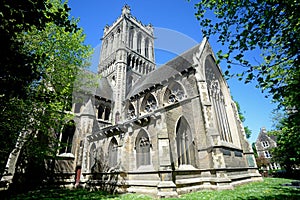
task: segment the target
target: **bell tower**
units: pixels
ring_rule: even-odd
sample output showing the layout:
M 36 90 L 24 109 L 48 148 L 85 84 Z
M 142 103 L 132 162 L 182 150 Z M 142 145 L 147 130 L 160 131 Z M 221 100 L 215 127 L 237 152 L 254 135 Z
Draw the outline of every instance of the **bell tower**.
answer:
M 153 28 L 151 24 L 147 25 L 142 24 L 141 22 L 131 15 L 131 8 L 126 4 L 122 9 L 122 15 L 110 26 L 107 25 L 104 29 L 104 33 L 102 39 L 102 45 L 100 55 L 100 59 L 98 67 L 98 72 L 102 77 L 107 79 L 113 90 L 113 102 L 114 104 L 112 113 L 113 115 L 113 124 L 116 124 L 124 119 L 125 115 L 123 112 L 127 93 L 131 90 L 132 85 L 141 77 L 147 74 L 155 69 L 154 50 L 154 41 Z

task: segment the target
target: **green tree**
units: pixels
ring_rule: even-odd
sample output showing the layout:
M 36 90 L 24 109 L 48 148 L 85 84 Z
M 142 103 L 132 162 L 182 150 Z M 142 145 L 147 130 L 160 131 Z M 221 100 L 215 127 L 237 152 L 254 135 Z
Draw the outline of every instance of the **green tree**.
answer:
M 84 41 L 85 37 L 82 29 L 77 28 L 77 21 L 69 16 L 69 8 L 59 0 L 49 0 L 41 2 L 45 3 L 39 7 L 36 7 L 37 2 L 30 1 L 34 6 L 28 10 L 32 13 L 41 13 L 42 16 L 38 24 L 30 21 L 23 28 L 23 23 L 27 18 L 27 6 L 22 4 L 16 7 L 11 1 L 4 2 L 6 6 L 10 8 L 13 14 L 15 7 L 21 10 L 25 10 L 19 21 L 15 20 L 17 27 L 21 27 L 20 30 L 12 30 L 9 33 L 13 35 L 8 45 L 17 43 L 18 49 L 12 49 L 12 54 L 6 55 L 8 59 L 18 63 L 17 65 L 13 65 L 1 57 L 1 64 L 4 65 L 5 71 L 1 71 L 1 82 L 5 82 L 1 87 L 0 99 L 1 103 L 0 107 L 2 111 L 0 128 L 1 146 L 3 143 L 5 148 L 1 148 L 1 171 L 2 171 L 8 155 L 16 143 L 18 137 L 24 144 L 22 147 L 22 158 L 18 164 L 19 168 L 31 170 L 34 176 L 30 176 L 29 181 L 39 177 L 43 171 L 38 169 L 44 162 L 45 158 L 54 158 L 57 152 L 58 145 L 52 145 L 57 144 L 59 134 L 63 127 L 73 116 L 64 111 L 69 110 L 72 102 L 72 94 L 75 79 L 86 65 L 86 59 L 91 55 L 91 50 L 89 46 L 84 45 Z M 5 21 L 9 22 L 15 16 L 4 15 Z M 31 59 L 17 59 L 17 55 L 22 55 Z M 4 78 L 7 77 L 12 77 L 14 73 L 12 80 Z M 23 76 L 23 74 L 29 74 L 28 78 Z M 30 18 L 34 18 L 31 14 Z
M 244 123 L 245 119 L 244 114 L 242 112 L 239 104 L 236 100 L 235 102 L 237 109 L 239 117 L 242 123 L 243 121 Z M 251 135 L 252 131 L 250 130 L 248 126 L 244 126 L 245 134 L 246 134 L 246 138 L 249 139 Z
M 255 142 L 253 142 L 252 145 L 253 152 L 256 159 L 258 156 L 258 155 L 256 147 Z
M 276 147 L 271 150 L 272 156 L 272 160 L 275 162 L 279 163 L 282 167 L 286 169 L 288 173 L 291 173 L 293 168 L 297 167 L 298 164 L 299 166 L 300 160 L 300 148 L 299 144 L 300 138 L 300 134 L 299 124 L 294 124 L 296 120 L 290 120 L 290 116 L 286 116 L 286 113 L 280 112 L 274 112 L 273 115 L 274 115 L 273 120 L 275 124 L 275 130 L 271 131 L 268 132 L 269 135 L 273 135 L 277 137 L 277 147 Z M 294 134 L 297 133 L 299 134 Z
M 203 34 L 206 38 L 216 34 L 219 43 L 223 44 L 227 49 L 217 53 L 219 59 L 227 61 L 228 70 L 225 71 L 225 75 L 238 77 L 239 80 L 243 80 L 247 83 L 254 80 L 258 88 L 267 93 L 279 106 L 285 113 L 285 118 L 280 124 L 280 134 L 278 138 L 278 145 L 286 155 L 292 155 L 295 153 L 298 158 L 300 157 L 300 151 L 291 151 L 295 144 L 299 144 L 300 116 L 299 112 L 300 106 L 300 65 L 300 38 L 299 34 L 300 30 L 300 5 L 299 1 L 289 0 L 280 1 L 274 0 L 256 0 L 252 1 L 246 0 L 206 0 L 195 4 L 196 12 L 196 17 L 200 22 Z M 249 59 L 248 54 L 257 49 L 261 51 L 262 61 L 254 64 Z M 299 164 L 299 159 L 290 158 Z M 209 18 L 214 15 L 216 19 Z M 234 66 L 240 67 L 232 70 Z

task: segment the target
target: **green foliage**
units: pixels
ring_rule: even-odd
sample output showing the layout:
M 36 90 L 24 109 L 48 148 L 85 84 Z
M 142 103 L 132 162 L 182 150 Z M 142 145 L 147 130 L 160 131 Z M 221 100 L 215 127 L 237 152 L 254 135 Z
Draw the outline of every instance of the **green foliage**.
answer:
M 1 116 L 0 117 L 0 142 L 2 147 L 0 169 L 3 173 L 3 168 L 8 156 L 15 144 L 17 139 L 20 134 L 25 135 L 21 138 L 25 143 L 22 150 L 22 159 L 18 162 L 20 171 L 26 169 L 23 164 L 30 165 L 39 164 L 44 158 L 56 156 L 58 145 L 49 145 L 52 144 L 58 144 L 59 134 L 64 124 L 72 118 L 73 116 L 64 112 L 69 109 L 72 102 L 72 94 L 74 82 L 80 72 L 86 65 L 86 59 L 91 55 L 91 50 L 89 46 L 84 45 L 84 41 L 85 37 L 82 30 L 77 28 L 78 21 L 69 17 L 69 9 L 66 4 L 62 4 L 60 0 L 49 0 L 47 1 L 28 1 L 29 5 L 21 3 L 16 6 L 14 2 L 8 1 L 4 1 L 4 6 L 12 13 L 9 16 L 6 11 L 2 12 L 2 6 L 0 14 L 4 13 L 1 19 L 4 23 L 0 27 L 1 31 L 6 28 L 9 37 L 8 42 L 3 44 L 5 49 L 9 49 L 11 45 L 18 47 L 12 49 L 6 54 L 1 54 L 0 103 Z M 34 18 L 39 20 L 35 21 L 27 18 Z M 16 25 L 9 24 L 12 20 Z M 28 12 L 33 15 L 27 16 Z M 25 57 L 30 59 L 23 59 Z
M 280 121 L 278 121 L 277 128 L 279 130 L 271 131 L 268 133 L 274 135 L 277 137 L 277 147 L 272 149 L 271 154 L 272 152 L 272 159 L 276 162 L 278 162 L 281 166 L 287 170 L 287 172 L 291 172 L 291 170 L 299 165 L 300 161 L 300 147 L 299 143 L 300 139 L 300 128 L 299 123 L 300 123 L 299 119 L 290 119 L 294 116 L 292 115 L 288 117 L 282 117 Z M 299 124 L 294 124 L 297 123 Z
M 23 0 L 17 3 L 9 0 L 5 0 L 1 2 L 0 9 L 0 41 L 1 47 L 6 51 L 2 51 L 0 57 L 0 66 L 1 64 L 0 73 L 0 97 L 6 100 L 12 97 L 24 97 L 26 94 L 26 88 L 30 85 L 33 80 L 38 80 L 40 75 L 37 70 L 38 67 L 44 59 L 44 55 L 33 52 L 24 51 L 23 41 L 18 38 L 19 34 L 30 31 L 34 28 L 39 30 L 43 30 L 48 22 L 53 22 L 57 25 L 65 28 L 66 30 L 71 31 L 77 29 L 76 25 L 69 20 L 67 14 L 70 9 L 66 6 L 62 6 L 54 11 L 51 7 L 54 7 L 53 2 L 49 1 Z
M 259 169 L 264 168 L 266 168 L 270 163 L 270 161 L 266 158 L 262 156 L 258 157 L 257 156 L 256 161 L 257 165 Z
M 218 42 L 228 47 L 227 50 L 219 51 L 217 55 L 228 63 L 228 76 L 235 76 L 246 83 L 255 80 L 258 88 L 268 93 L 285 113 L 285 118 L 280 127 L 280 134 L 278 134 L 278 145 L 281 152 L 285 152 L 290 158 L 285 160 L 293 160 L 295 164 L 299 162 L 300 153 L 298 149 L 292 153 L 290 147 L 297 147 L 293 144 L 299 144 L 300 116 L 299 112 L 300 108 L 300 49 L 300 39 L 299 35 L 300 29 L 300 5 L 299 1 L 289 0 L 280 1 L 274 0 L 261 1 L 237 0 L 206 0 L 195 4 L 196 12 L 196 16 L 200 23 L 204 36 L 209 37 L 215 34 L 218 38 Z M 258 49 L 262 52 L 261 56 L 263 61 L 254 65 L 246 55 Z M 212 12 L 217 20 L 208 19 Z M 232 70 L 232 65 L 241 66 L 239 69 Z M 279 157 L 284 154 L 278 154 Z
M 282 186 L 282 184 L 286 184 L 291 182 L 292 180 L 287 179 L 271 178 L 264 178 L 264 182 L 255 182 L 240 186 L 237 187 L 233 190 L 211 191 L 202 191 L 194 192 L 187 194 L 183 195 L 179 198 L 169 198 L 172 199 L 201 199 L 205 200 L 222 199 L 229 199 L 227 200 L 236 199 L 279 199 L 288 199 L 295 200 L 300 198 L 300 194 L 298 190 L 294 188 L 290 187 Z M 88 191 L 84 189 L 77 189 L 73 190 L 63 189 L 50 189 L 48 190 L 44 190 L 32 191 L 26 194 L 21 195 L 11 196 L 10 199 L 55 199 L 98 199 L 126 200 L 133 200 L 138 199 L 149 200 L 154 198 L 145 195 L 137 194 L 112 195 L 99 191 Z
M 241 110 L 239 103 L 236 101 L 234 101 L 236 105 L 239 117 L 242 123 L 243 122 L 245 121 L 245 118 Z M 250 130 L 248 126 L 244 126 L 245 134 L 246 134 L 246 138 L 249 139 L 251 135 L 252 131 Z
M 252 144 L 252 147 L 255 158 L 258 158 L 258 155 L 255 143 L 254 141 Z

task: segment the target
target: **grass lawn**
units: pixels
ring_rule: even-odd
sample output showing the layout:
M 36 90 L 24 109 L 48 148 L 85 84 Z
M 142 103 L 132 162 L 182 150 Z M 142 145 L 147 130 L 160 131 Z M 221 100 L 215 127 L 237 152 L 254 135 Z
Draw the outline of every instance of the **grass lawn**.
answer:
M 272 178 L 265 178 L 263 182 L 259 182 L 251 183 L 236 187 L 234 190 L 212 191 L 204 190 L 183 195 L 179 198 L 172 198 L 175 199 L 186 199 L 221 200 L 219 199 L 226 200 L 240 199 L 248 200 L 261 199 L 272 200 L 276 199 L 281 200 L 285 199 L 294 200 L 300 200 L 300 189 L 280 185 L 283 184 L 289 183 L 293 180 L 286 179 Z M 9 197 L 9 199 L 20 199 L 24 200 L 29 199 L 92 199 L 127 200 L 149 200 L 153 198 L 145 195 L 135 194 L 113 195 L 107 194 L 103 192 L 96 191 L 90 192 L 83 189 L 68 190 L 66 189 L 49 189 L 47 190 L 39 190 L 30 192 L 26 194 L 22 194 L 14 196 Z

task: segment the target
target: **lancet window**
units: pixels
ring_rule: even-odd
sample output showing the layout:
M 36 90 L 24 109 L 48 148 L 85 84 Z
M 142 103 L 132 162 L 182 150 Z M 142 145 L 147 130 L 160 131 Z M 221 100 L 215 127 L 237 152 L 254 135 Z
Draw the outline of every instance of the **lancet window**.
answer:
M 149 40 L 150 39 L 146 38 L 145 43 L 145 57 L 149 58 Z
M 141 45 L 142 39 L 142 35 L 139 31 L 137 38 L 137 52 L 141 54 Z
M 178 121 L 176 127 L 176 141 L 177 147 L 178 161 L 178 165 L 194 165 L 195 161 L 194 144 L 190 128 L 185 118 L 181 117 Z
M 110 119 L 111 109 L 108 105 L 104 105 L 100 104 L 98 107 L 97 111 L 98 113 L 98 119 L 104 120 L 108 120 Z
M 143 165 L 150 165 L 151 162 L 150 157 L 150 146 L 151 148 L 149 137 L 145 130 L 141 130 L 137 136 L 136 141 L 136 156 L 137 168 Z
M 129 42 L 128 40 L 129 44 L 130 45 L 128 45 L 130 49 L 133 49 L 133 43 L 134 35 L 134 31 L 133 27 L 130 27 L 129 32 Z
M 108 149 L 109 153 L 109 166 L 111 167 L 115 167 L 117 165 L 118 153 L 118 145 L 117 140 L 113 137 L 110 142 Z
M 67 153 L 71 153 L 72 147 L 73 138 L 75 131 L 75 122 L 73 121 L 69 121 L 64 127 L 61 136 L 61 143 L 59 152 L 60 154 Z
M 89 156 L 89 160 L 90 168 L 91 170 L 95 168 L 96 158 L 96 145 L 93 143 L 90 149 Z

